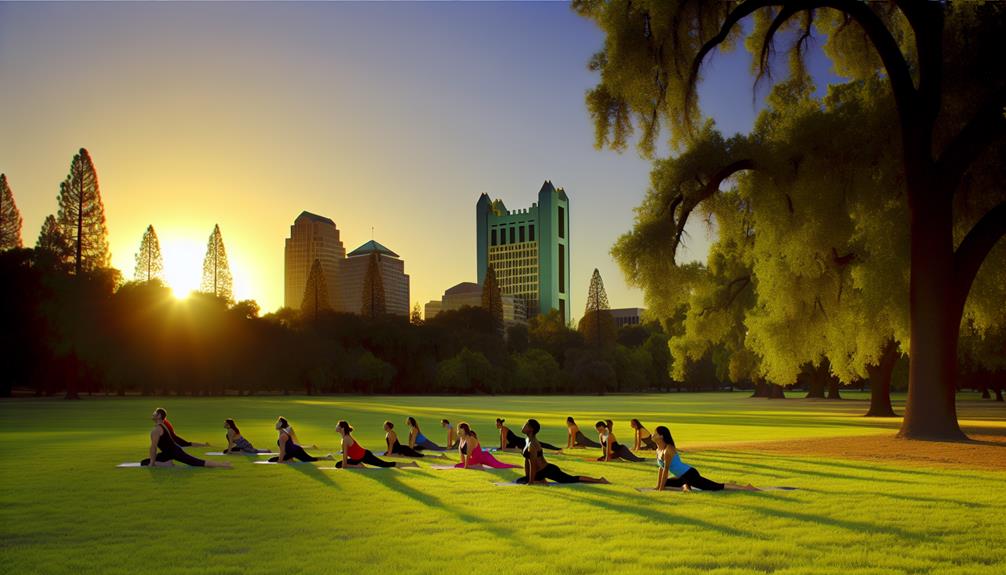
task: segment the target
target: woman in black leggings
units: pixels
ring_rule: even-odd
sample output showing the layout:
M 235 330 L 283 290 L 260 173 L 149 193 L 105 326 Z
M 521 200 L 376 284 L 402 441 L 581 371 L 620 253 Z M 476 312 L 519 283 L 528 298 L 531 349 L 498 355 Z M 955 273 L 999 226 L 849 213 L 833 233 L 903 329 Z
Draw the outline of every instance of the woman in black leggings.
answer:
M 231 467 L 230 462 L 217 462 L 201 460 L 188 454 L 172 440 L 170 432 L 164 422 L 163 411 L 159 408 L 153 413 L 151 418 L 155 425 L 150 434 L 151 443 L 148 458 L 141 461 L 141 465 L 146 466 L 152 465 L 156 467 L 173 467 L 172 459 L 190 466 L 203 467 Z
M 351 434 L 353 429 L 348 422 L 343 420 L 338 422 L 336 429 L 338 433 L 342 436 L 342 460 L 336 463 L 336 468 L 357 467 L 362 467 L 362 464 L 370 465 L 380 467 L 418 467 L 417 463 L 413 462 L 404 463 L 390 462 L 379 459 L 370 451 L 363 449 Z
M 573 476 L 562 471 L 554 464 L 549 463 L 545 460 L 541 444 L 537 439 L 537 434 L 540 430 L 540 425 L 535 419 L 529 419 L 521 431 L 528 437 L 523 453 L 525 461 L 525 476 L 516 480 L 519 484 L 546 484 L 548 479 L 559 483 L 593 483 L 606 484 L 610 482 L 603 477 L 597 478 L 585 476 Z
M 601 444 L 587 438 L 580 430 L 574 419 L 571 417 L 567 417 L 566 423 L 568 434 L 567 448 L 581 448 L 585 447 L 600 448 Z
M 389 421 L 385 421 L 383 427 L 386 432 L 386 438 L 387 450 L 384 455 L 397 455 L 409 457 L 425 457 L 423 454 L 407 446 L 401 445 L 394 430 L 394 424 Z
M 634 418 L 630 422 L 630 426 L 634 431 L 634 450 L 651 449 L 656 449 L 656 445 L 652 439 L 652 435 L 641 423 L 638 419 Z
M 279 447 L 279 455 L 269 459 L 270 462 L 279 463 L 287 463 L 295 459 L 304 462 L 311 462 L 321 460 L 334 460 L 334 456 L 330 453 L 325 456 L 317 458 L 310 455 L 306 452 L 302 446 L 296 443 L 292 430 L 287 420 L 283 417 L 279 417 L 275 426 L 279 434 L 277 443 Z
M 623 445 L 618 443 L 614 435 L 610 430 L 610 423 L 606 421 L 598 421 L 595 426 L 600 436 L 603 453 L 597 460 L 606 462 L 620 459 L 633 462 L 640 462 L 645 460 L 633 454 L 628 448 Z
M 518 436 L 511 430 L 505 426 L 505 420 L 501 418 L 496 418 L 496 426 L 500 431 L 500 450 L 519 450 L 523 449 L 525 445 L 525 441 Z M 561 451 L 561 449 L 550 444 L 542 442 L 540 445 L 543 449 L 547 449 L 555 451 Z
M 731 483 L 719 483 L 703 477 L 696 469 L 682 462 L 679 454 L 676 450 L 674 441 L 668 428 L 664 426 L 658 426 L 655 430 L 654 438 L 657 446 L 658 479 L 656 490 L 660 491 L 668 487 L 680 488 L 684 491 L 689 491 L 692 486 L 703 491 L 736 490 L 759 491 L 759 489 L 750 484 L 745 486 Z M 675 475 L 673 479 L 668 478 L 669 473 Z

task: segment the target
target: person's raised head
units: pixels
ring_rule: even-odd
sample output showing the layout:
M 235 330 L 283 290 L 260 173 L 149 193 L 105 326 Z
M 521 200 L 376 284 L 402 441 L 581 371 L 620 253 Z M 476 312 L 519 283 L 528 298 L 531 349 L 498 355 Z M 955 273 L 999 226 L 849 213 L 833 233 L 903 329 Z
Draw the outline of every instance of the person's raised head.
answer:
M 496 421 L 496 427 L 498 428 L 502 428 L 505 422 L 505 419 L 499 418 L 497 418 Z
M 411 416 L 407 418 L 406 422 L 409 427 L 414 428 L 418 430 L 419 429 L 418 424 L 415 418 Z
M 567 417 L 566 420 L 567 425 L 576 425 L 575 419 L 571 417 Z
M 394 428 L 394 424 L 390 421 L 385 421 L 383 425 L 385 430 L 388 431 L 392 430 Z
M 600 432 L 607 431 L 608 427 L 607 423 L 604 421 L 597 421 L 595 425 L 595 428 Z
M 153 417 L 158 420 L 162 421 L 166 419 L 166 410 L 158 406 L 154 411 Z
M 539 431 L 541 427 L 539 422 L 535 419 L 528 419 L 523 428 L 522 427 L 522 431 L 525 435 L 532 436 L 536 436 Z
M 240 434 L 240 432 L 233 418 L 227 418 L 225 421 L 225 427 L 226 427 L 234 431 L 236 434 Z
M 666 426 L 659 426 L 654 429 L 656 439 L 663 442 L 663 443 L 672 447 L 676 447 L 672 436 L 669 430 Z
M 286 418 L 281 416 L 277 420 L 275 426 L 276 430 L 281 430 L 285 429 L 289 427 L 289 423 Z
M 634 418 L 630 420 L 630 427 L 633 429 L 639 429 L 643 426 L 642 425 L 638 419 Z
M 450 426 L 450 423 L 448 419 L 442 419 L 441 422 L 442 426 Z
M 350 434 L 354 430 L 346 420 L 340 420 L 337 424 L 336 428 L 337 432 L 345 436 Z

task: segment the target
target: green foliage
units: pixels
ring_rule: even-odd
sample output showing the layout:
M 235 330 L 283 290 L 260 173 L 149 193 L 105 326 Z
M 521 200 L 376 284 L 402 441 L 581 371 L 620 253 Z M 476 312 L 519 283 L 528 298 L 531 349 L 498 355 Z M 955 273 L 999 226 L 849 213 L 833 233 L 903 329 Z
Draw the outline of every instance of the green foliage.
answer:
M 514 365 L 512 379 L 508 391 L 516 393 L 549 393 L 557 391 L 562 377 L 560 366 L 548 352 L 540 349 L 529 349 L 513 356 Z
M 139 249 L 135 257 L 136 265 L 133 276 L 134 280 L 141 281 L 163 280 L 163 260 L 156 232 L 151 224 L 148 227 L 143 235 Z
M 448 393 L 468 393 L 476 391 L 489 392 L 495 392 L 499 390 L 500 383 L 498 374 L 496 369 L 481 352 L 469 350 L 466 346 L 457 355 L 440 363 L 437 369 L 436 381 L 439 388 Z
M 21 248 L 23 244 L 21 235 L 22 219 L 15 202 L 5 174 L 0 174 L 0 251 Z
M 233 301 L 233 281 L 221 232 L 218 223 L 208 239 L 207 249 L 203 264 L 203 271 L 200 291 L 217 297 L 229 303 Z
M 59 226 L 54 216 L 49 214 L 44 221 L 35 248 L 36 259 L 44 266 L 50 268 L 56 268 L 66 266 L 71 260 L 70 247 Z
M 87 150 L 82 147 L 71 161 L 70 171 L 66 178 L 60 185 L 58 200 L 59 209 L 57 219 L 61 233 L 69 245 L 73 259 L 75 274 L 109 267 L 110 258 L 104 209 L 101 197 L 99 184 L 94 165 Z

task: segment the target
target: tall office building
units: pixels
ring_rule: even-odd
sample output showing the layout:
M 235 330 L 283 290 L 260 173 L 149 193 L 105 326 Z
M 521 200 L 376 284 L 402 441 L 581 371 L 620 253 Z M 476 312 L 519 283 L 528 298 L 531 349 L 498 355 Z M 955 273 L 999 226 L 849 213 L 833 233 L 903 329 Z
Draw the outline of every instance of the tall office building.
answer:
M 296 309 L 300 308 L 311 267 L 315 259 L 319 259 L 326 281 L 331 307 L 337 310 L 336 293 L 335 289 L 340 265 L 347 255 L 340 239 L 340 233 L 335 224 L 331 219 L 304 211 L 295 220 L 285 244 L 285 275 L 284 306 Z
M 538 201 L 529 208 L 509 211 L 501 200 L 491 200 L 487 194 L 481 194 L 476 206 L 477 226 L 477 277 L 479 286 L 484 283 L 488 266 L 493 265 L 503 296 L 510 295 L 524 300 L 528 317 L 554 309 L 558 310 L 567 324 L 570 320 L 569 272 L 570 268 L 568 197 L 562 188 L 556 189 L 550 181 L 546 181 L 538 193 Z
M 405 316 L 409 316 L 410 278 L 404 271 L 404 262 L 398 255 L 378 242 L 371 240 L 354 250 L 342 261 L 336 288 L 338 302 L 335 310 L 342 312 L 360 314 L 363 306 L 363 289 L 371 255 L 376 253 L 378 260 L 378 267 L 385 294 L 386 313 Z

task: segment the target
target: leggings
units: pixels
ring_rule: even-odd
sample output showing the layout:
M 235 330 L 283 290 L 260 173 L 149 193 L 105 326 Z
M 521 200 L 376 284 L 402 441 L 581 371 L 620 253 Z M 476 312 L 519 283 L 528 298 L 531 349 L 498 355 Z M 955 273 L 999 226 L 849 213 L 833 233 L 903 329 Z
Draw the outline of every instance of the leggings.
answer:
M 656 450 L 656 445 L 651 436 L 645 438 L 641 438 L 641 449 L 651 449 Z
M 290 445 L 288 441 L 288 446 L 285 453 L 286 456 L 284 461 L 289 461 L 292 459 L 296 459 L 303 462 L 310 462 L 317 461 L 318 459 L 310 455 L 299 445 Z M 278 455 L 269 459 L 270 462 L 276 462 L 280 461 Z
M 695 468 L 691 468 L 679 477 L 667 479 L 665 485 L 671 487 L 681 487 L 686 484 L 691 487 L 695 487 L 704 491 L 719 491 L 724 489 L 724 484 L 715 482 L 701 476 Z
M 645 461 L 645 459 L 637 456 L 630 451 L 627 447 L 621 444 L 616 444 L 612 450 L 612 459 L 622 459 L 633 462 L 638 462 Z M 597 461 L 604 461 L 604 455 L 600 456 Z
M 540 446 L 544 449 L 559 451 L 562 449 L 560 448 L 555 446 L 544 442 L 539 442 Z
M 361 463 L 374 466 L 387 468 L 396 466 L 396 462 L 390 462 L 382 460 L 373 455 L 373 454 L 370 450 L 366 450 L 364 456 L 359 459 L 348 459 L 348 463 L 352 465 L 357 465 Z M 336 463 L 336 468 L 342 468 L 342 460 Z
M 523 441 L 510 430 L 509 429 L 506 438 L 505 448 L 523 448 L 525 442 Z
M 570 475 L 562 471 L 554 464 L 548 463 L 545 467 L 539 470 L 536 474 L 536 481 L 542 481 L 547 479 L 551 479 L 557 483 L 576 483 L 581 482 L 580 477 Z M 516 483 L 523 484 L 529 483 L 527 476 L 516 479 Z
M 405 445 L 401 445 L 400 443 L 396 442 L 393 446 L 392 453 L 401 455 L 409 457 L 423 457 L 425 455 Z
M 582 432 L 578 431 L 575 436 L 574 445 L 578 446 L 594 448 L 598 448 L 602 447 L 600 443 L 591 440 L 584 436 Z
M 446 448 L 441 447 L 428 439 L 426 439 L 422 442 L 417 442 L 415 446 L 415 450 L 420 450 L 425 449 L 435 451 L 446 451 Z
M 172 438 L 176 444 L 181 447 L 191 447 L 192 443 L 177 436 L 173 436 Z
M 191 456 L 180 449 L 173 453 L 160 452 L 155 456 L 156 461 L 163 462 L 175 460 L 190 466 L 202 467 L 205 466 L 206 461 Z M 141 466 L 146 466 L 150 465 L 150 461 L 148 457 L 141 461 Z

